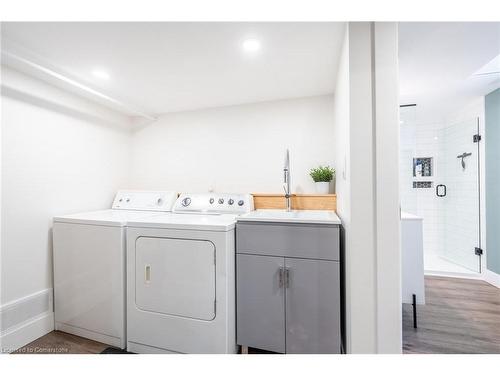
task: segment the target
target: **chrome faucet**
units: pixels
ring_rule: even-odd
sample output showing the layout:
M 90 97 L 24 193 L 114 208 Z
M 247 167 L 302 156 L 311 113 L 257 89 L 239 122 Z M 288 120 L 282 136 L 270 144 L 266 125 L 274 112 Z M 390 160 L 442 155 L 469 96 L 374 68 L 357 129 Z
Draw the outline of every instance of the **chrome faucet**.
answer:
M 285 193 L 286 207 L 286 211 L 291 211 L 291 194 L 290 189 L 291 191 L 290 182 L 290 168 L 289 155 L 289 151 L 287 148 L 286 152 L 284 166 L 284 181 L 283 186 Z

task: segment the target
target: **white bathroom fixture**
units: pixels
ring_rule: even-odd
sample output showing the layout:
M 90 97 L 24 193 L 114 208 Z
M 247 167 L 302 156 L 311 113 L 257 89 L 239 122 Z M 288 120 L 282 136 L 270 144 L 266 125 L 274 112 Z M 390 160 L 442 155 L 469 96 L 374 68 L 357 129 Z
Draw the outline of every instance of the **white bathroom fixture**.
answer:
M 54 255 L 55 329 L 98 341 L 124 349 L 126 342 L 125 321 L 125 273 L 126 227 L 128 221 L 159 214 L 170 210 L 177 196 L 175 192 L 161 191 L 119 191 L 116 195 L 111 209 L 55 217 L 53 231 Z
M 127 351 L 139 353 L 236 353 L 235 326 L 235 224 L 237 215 L 253 210 L 252 195 L 207 193 L 203 194 L 182 194 L 177 200 L 171 213 L 130 221 L 127 233 Z

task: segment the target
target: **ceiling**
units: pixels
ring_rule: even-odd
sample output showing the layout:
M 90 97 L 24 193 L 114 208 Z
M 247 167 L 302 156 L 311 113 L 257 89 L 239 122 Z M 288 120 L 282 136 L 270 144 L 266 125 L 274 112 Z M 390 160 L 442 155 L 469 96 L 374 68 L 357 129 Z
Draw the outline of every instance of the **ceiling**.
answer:
M 138 22 L 116 23 L 50 23 L 2 23 L 2 41 L 7 48 L 12 48 L 40 64 L 120 101 L 147 113 L 156 115 L 169 112 L 317 95 L 330 94 L 334 91 L 338 61 L 342 45 L 345 23 L 142 23 Z M 256 38 L 261 44 L 260 50 L 250 53 L 244 53 L 241 43 L 248 38 Z M 109 74 L 109 79 L 95 77 L 92 73 L 96 68 Z
M 474 23 L 470 22 L 450 23 L 423 23 L 401 22 L 399 28 L 400 104 L 417 103 L 415 111 L 415 121 L 422 123 L 429 123 L 438 122 L 454 111 L 458 110 L 473 99 L 487 94 L 500 86 L 500 74 L 473 75 L 484 66 L 500 54 L 500 23 Z M 500 62 L 499 58 L 485 70 L 492 71 L 500 71 L 500 66 L 494 67 Z

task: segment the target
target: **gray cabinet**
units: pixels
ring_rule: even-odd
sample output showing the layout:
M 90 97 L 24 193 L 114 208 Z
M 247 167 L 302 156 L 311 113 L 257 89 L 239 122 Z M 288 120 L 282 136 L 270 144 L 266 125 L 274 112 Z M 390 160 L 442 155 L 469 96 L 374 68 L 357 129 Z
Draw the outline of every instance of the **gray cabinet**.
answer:
M 273 224 L 267 223 L 237 223 L 237 341 L 239 345 L 284 353 L 340 353 L 341 332 L 340 323 L 340 278 L 338 225 Z M 304 238 L 312 239 L 309 243 Z
M 286 353 L 309 353 L 313 354 L 328 353 L 340 353 L 340 291 L 338 287 L 339 279 L 339 262 L 305 259 L 285 258 L 285 267 L 287 274 L 286 301 Z
M 238 335 L 245 338 L 246 346 L 254 347 L 275 352 L 285 352 L 285 316 L 284 311 L 285 307 L 284 292 L 280 279 L 284 264 L 284 258 L 268 256 L 258 256 L 242 254 L 237 254 L 237 284 L 239 288 L 237 295 L 238 317 Z

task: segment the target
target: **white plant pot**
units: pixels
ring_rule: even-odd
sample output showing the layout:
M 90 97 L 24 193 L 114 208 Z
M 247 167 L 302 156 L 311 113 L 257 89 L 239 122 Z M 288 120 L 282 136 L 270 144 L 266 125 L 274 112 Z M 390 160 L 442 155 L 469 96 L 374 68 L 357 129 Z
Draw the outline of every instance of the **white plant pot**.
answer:
M 330 182 L 315 182 L 315 188 L 317 193 L 320 194 L 328 194 L 330 189 Z

